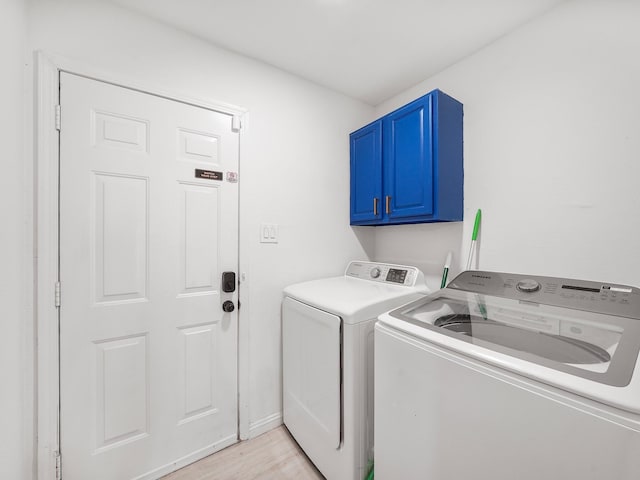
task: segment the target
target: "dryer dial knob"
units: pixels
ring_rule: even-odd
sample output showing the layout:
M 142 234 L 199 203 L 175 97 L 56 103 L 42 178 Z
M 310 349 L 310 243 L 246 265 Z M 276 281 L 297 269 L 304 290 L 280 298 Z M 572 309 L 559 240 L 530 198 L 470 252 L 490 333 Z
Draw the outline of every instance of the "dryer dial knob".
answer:
M 535 280 L 531 279 L 524 279 L 517 283 L 516 287 L 519 291 L 527 293 L 532 293 L 537 291 L 541 289 L 540 283 Z
M 380 277 L 381 272 L 380 268 L 376 267 L 374 267 L 370 272 L 370 276 L 375 279 Z

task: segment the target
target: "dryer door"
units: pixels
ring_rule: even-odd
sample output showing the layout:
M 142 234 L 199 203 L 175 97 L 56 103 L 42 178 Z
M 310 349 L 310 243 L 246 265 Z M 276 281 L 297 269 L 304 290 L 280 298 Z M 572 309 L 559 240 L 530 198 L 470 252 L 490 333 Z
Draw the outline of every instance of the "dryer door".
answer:
M 320 462 L 327 449 L 336 449 L 340 447 L 341 425 L 341 318 L 286 297 L 283 302 L 283 405 L 284 423 L 314 463 Z

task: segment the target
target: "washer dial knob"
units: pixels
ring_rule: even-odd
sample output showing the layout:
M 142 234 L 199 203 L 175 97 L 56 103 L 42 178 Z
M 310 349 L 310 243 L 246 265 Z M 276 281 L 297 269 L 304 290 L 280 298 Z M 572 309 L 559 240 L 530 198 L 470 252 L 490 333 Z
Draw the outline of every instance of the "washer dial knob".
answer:
M 524 279 L 517 283 L 516 287 L 519 291 L 527 293 L 532 293 L 537 291 L 541 289 L 540 283 L 535 280 L 531 279 Z
M 380 277 L 381 272 L 380 268 L 376 267 L 373 267 L 370 272 L 370 276 L 375 279 L 379 277 Z

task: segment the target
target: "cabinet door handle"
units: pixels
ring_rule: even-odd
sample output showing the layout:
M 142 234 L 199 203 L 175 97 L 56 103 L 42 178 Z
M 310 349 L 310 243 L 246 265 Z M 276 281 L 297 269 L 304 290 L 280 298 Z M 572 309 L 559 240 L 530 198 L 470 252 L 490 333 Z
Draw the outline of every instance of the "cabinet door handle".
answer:
M 386 198 L 386 214 L 390 214 L 391 212 L 390 204 L 391 198 L 391 196 L 387 195 Z
M 378 198 L 374 196 L 373 203 L 374 216 L 378 216 Z

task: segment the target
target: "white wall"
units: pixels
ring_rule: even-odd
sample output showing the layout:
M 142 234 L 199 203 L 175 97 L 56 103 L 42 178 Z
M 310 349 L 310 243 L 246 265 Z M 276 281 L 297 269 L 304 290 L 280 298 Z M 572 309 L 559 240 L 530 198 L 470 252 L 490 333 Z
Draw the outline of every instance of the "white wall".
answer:
M 281 409 L 280 336 L 280 307 L 282 288 L 288 284 L 312 278 L 340 274 L 349 259 L 373 255 L 373 232 L 356 233 L 349 227 L 348 206 L 349 191 L 348 134 L 371 116 L 373 108 L 262 64 L 217 48 L 181 32 L 110 5 L 81 2 L 32 0 L 30 14 L 30 48 L 44 50 L 126 78 L 192 97 L 225 102 L 249 109 L 247 127 L 242 133 L 240 178 L 241 194 L 241 269 L 247 276 L 241 290 L 244 299 L 240 322 L 249 322 L 249 347 L 250 423 L 259 429 L 265 419 L 279 420 Z M 279 223 L 280 244 L 259 244 L 259 223 Z
M 640 256 L 637 249 L 640 236 L 640 86 L 640 2 L 619 0 L 580 0 L 564 4 L 451 67 L 379 106 L 375 114 L 381 115 L 437 87 L 464 102 L 465 224 L 384 227 L 376 229 L 376 259 L 420 264 L 427 269 L 441 269 L 448 249 L 456 255 L 455 275 L 466 262 L 475 210 L 482 207 L 479 267 L 490 270 L 552 275 L 640 285 Z
M 1 323 L 0 354 L 0 478 L 15 479 L 28 478 L 31 458 L 32 426 L 31 410 L 32 406 L 31 394 L 32 390 L 30 372 L 32 361 L 27 343 L 33 325 L 31 316 L 29 292 L 25 286 L 30 278 L 30 266 L 31 248 L 28 206 L 29 202 L 25 193 L 28 170 L 24 160 L 24 94 L 24 59 L 26 28 L 26 9 L 22 0 L 4 0 L 1 7 L 0 24 L 0 58 L 2 62 L 2 73 L 0 80 L 0 141 L 2 147 L 2 174 L 0 178 L 0 215 L 2 231 L 0 235 L 0 319 Z

